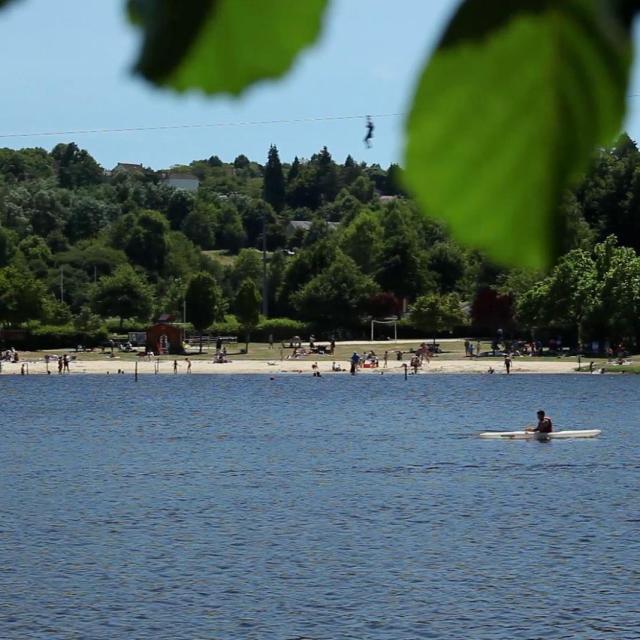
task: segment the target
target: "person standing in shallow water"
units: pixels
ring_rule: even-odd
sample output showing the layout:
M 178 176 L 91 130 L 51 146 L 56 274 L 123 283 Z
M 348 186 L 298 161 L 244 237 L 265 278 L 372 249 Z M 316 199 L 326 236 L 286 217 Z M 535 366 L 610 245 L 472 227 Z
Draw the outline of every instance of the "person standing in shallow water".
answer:
M 176 374 L 177 374 L 178 365 L 177 360 L 174 360 L 173 367 L 173 373 Z
M 512 363 L 512 360 L 510 354 L 506 354 L 504 359 L 504 363 L 507 375 L 508 374 L 510 374 L 511 367 Z
M 355 375 L 358 366 L 360 361 L 360 357 L 358 353 L 354 352 L 351 358 L 351 362 L 350 371 L 351 375 Z

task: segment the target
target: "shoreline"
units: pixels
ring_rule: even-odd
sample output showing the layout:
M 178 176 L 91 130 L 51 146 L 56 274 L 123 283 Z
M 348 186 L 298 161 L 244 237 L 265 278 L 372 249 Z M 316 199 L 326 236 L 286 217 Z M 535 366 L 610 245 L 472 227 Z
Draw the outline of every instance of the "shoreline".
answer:
M 70 363 L 70 372 L 61 375 L 118 375 L 118 370 L 127 375 L 134 375 L 138 364 L 138 375 L 246 375 L 251 374 L 274 375 L 278 374 L 313 375 L 312 367 L 316 362 L 320 375 L 349 375 L 350 361 L 336 360 L 336 364 L 341 366 L 342 371 L 333 371 L 331 362 L 319 360 L 291 361 L 239 360 L 221 364 L 203 360 L 191 360 L 192 368 L 189 374 L 184 357 L 177 358 L 178 364 L 177 374 L 173 370 L 173 360 L 161 360 L 156 372 L 156 362 L 144 360 L 137 361 L 113 359 L 105 360 L 75 360 Z M 439 360 L 435 358 L 428 364 L 424 364 L 418 371 L 418 375 L 449 374 L 488 374 L 489 365 L 495 369 L 494 375 L 507 375 L 505 369 L 499 362 L 462 359 Z M 576 361 L 545 361 L 514 360 L 510 375 L 549 374 L 578 374 Z M 25 375 L 47 375 L 47 368 L 44 360 L 34 361 L 27 360 L 16 363 L 3 362 L 0 377 L 4 375 L 21 375 L 22 366 L 25 365 Z M 405 370 L 403 365 L 394 360 L 385 367 L 359 369 L 356 375 L 404 375 Z M 49 365 L 50 375 L 58 377 L 57 364 L 52 361 Z M 410 366 L 407 373 L 413 375 Z M 587 371 L 581 373 L 590 375 Z

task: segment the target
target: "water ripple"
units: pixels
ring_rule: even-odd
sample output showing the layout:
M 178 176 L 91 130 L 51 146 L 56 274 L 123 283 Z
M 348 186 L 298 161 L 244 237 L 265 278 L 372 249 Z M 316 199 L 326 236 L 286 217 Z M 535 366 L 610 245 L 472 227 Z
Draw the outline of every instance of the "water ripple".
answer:
M 548 638 L 640 639 L 640 559 L 638 477 L 640 462 L 640 379 L 635 377 L 513 376 L 497 384 L 487 376 L 449 376 L 325 378 L 320 388 L 311 377 L 290 377 L 273 386 L 266 377 L 144 376 L 137 385 L 122 377 L 28 378 L 1 377 L 3 440 L 0 456 L 0 638 L 11 640 L 256 638 L 287 640 L 461 638 L 484 640 Z M 475 433 L 528 424 L 541 403 L 560 425 L 604 428 L 603 437 L 593 441 L 517 442 L 479 441 Z

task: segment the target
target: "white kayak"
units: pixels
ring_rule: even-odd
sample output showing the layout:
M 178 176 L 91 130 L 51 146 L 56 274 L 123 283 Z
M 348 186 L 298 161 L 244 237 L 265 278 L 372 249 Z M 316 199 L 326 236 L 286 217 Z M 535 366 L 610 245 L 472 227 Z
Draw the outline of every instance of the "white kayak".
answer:
M 518 431 L 506 432 L 484 432 L 479 434 L 479 438 L 490 439 L 515 439 L 519 440 L 534 439 L 543 439 L 541 440 L 554 439 L 581 438 L 590 438 L 597 437 L 602 431 L 598 429 L 590 430 L 576 430 L 556 431 L 546 434 L 541 434 L 537 432 Z

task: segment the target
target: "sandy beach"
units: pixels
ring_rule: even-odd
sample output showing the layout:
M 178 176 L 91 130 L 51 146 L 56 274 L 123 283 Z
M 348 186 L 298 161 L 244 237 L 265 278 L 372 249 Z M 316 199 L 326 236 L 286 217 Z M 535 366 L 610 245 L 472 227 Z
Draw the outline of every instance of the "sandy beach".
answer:
M 325 360 L 302 359 L 304 360 L 241 360 L 220 364 L 202 360 L 191 360 L 191 374 L 289 374 L 312 375 L 312 365 L 317 362 L 320 375 L 349 375 L 349 361 L 335 361 L 344 370 L 340 372 L 332 372 L 332 362 Z M 156 369 L 156 362 L 140 358 L 138 362 L 116 358 L 105 358 L 105 360 L 72 360 L 70 364 L 70 374 L 94 374 L 111 375 L 118 374 L 118 370 L 130 375 L 135 373 L 136 363 L 140 375 L 166 374 L 174 375 L 172 359 L 161 359 Z M 439 374 L 486 374 L 490 365 L 495 369 L 495 375 L 507 375 L 502 363 L 496 360 L 474 359 L 443 359 L 433 358 L 429 364 L 425 363 L 418 371 L 418 375 Z M 577 367 L 575 358 L 549 361 L 526 358 L 515 358 L 513 364 L 511 375 L 524 374 L 565 374 L 574 373 Z M 39 360 L 26 360 L 16 363 L 3 362 L 0 375 L 20 375 L 23 363 L 29 375 L 47 375 L 47 367 L 43 358 Z M 389 362 L 387 368 L 359 368 L 357 375 L 404 375 L 404 366 L 395 360 Z M 187 375 L 187 363 L 184 357 L 179 357 L 177 375 Z M 49 362 L 50 375 L 57 375 L 57 362 Z

